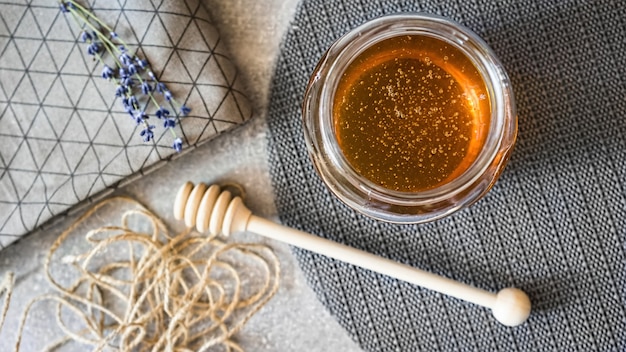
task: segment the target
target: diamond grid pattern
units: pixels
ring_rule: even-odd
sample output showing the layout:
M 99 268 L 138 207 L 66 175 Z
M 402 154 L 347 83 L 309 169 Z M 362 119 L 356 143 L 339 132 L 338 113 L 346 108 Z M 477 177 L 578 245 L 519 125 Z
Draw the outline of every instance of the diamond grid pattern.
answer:
M 178 155 L 171 148 L 173 137 L 158 127 L 155 143 L 144 143 L 138 135 L 138 129 L 123 110 L 114 95 L 114 84 L 100 78 L 100 65 L 87 55 L 85 44 L 78 41 L 80 30 L 70 16 L 61 13 L 55 1 L 29 0 L 0 1 L 0 249 L 54 217 L 84 204 L 129 181 Z M 90 0 L 84 2 L 141 56 L 149 60 L 153 69 L 167 85 L 177 99 L 192 108 L 191 114 L 179 121 L 176 132 L 184 141 L 185 152 L 252 117 L 248 102 L 240 87 L 236 69 L 229 59 L 215 27 L 204 5 L 197 0 L 173 1 Z M 148 113 L 155 111 L 144 98 Z

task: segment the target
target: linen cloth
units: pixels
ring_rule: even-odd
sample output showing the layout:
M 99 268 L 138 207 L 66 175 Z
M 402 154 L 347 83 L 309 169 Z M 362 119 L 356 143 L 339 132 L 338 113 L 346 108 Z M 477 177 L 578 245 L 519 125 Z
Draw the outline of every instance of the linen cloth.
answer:
M 486 309 L 302 250 L 294 249 L 300 265 L 319 298 L 351 336 L 367 351 L 443 351 L 462 350 L 507 351 L 552 350 L 575 351 L 626 351 L 626 81 L 626 5 L 619 1 L 482 1 L 434 1 L 304 0 L 286 37 L 277 66 L 269 114 L 271 171 L 280 219 L 287 225 L 494 292 L 506 287 L 518 287 L 528 293 L 534 307 L 526 324 L 512 329 L 498 324 Z M 331 43 L 352 28 L 381 15 L 414 10 L 448 16 L 477 32 L 494 50 L 506 68 L 513 84 L 519 117 L 519 138 L 510 162 L 494 188 L 478 203 L 445 219 L 424 225 L 396 225 L 375 221 L 353 212 L 332 196 L 315 173 L 307 154 L 302 131 L 300 105 L 310 73 Z
M 76 210 L 178 156 L 171 146 L 174 138 L 154 116 L 156 108 L 147 102 L 146 96 L 140 102 L 152 116 L 148 123 L 156 125 L 154 141 L 146 144 L 138 134 L 142 127 L 134 123 L 115 96 L 115 84 L 99 77 L 103 66 L 86 53 L 87 45 L 79 41 L 81 30 L 69 13 L 60 12 L 58 2 L 53 0 L 2 0 L 0 4 L 0 249 L 57 215 L 66 213 L 72 207 Z M 167 85 L 179 103 L 184 103 L 193 110 L 177 122 L 176 133 L 184 142 L 183 153 L 251 118 L 251 111 L 233 63 L 204 4 L 197 0 L 174 1 L 152 0 L 113 1 L 92 0 L 83 2 L 142 58 L 148 60 L 159 79 Z M 112 60 L 104 54 L 105 61 Z

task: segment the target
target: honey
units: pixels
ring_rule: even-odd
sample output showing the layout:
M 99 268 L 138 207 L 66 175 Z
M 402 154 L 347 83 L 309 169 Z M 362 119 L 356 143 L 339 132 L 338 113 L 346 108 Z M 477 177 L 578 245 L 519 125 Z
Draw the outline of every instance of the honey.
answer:
M 375 184 L 390 190 L 404 192 L 419 192 L 435 188 L 449 182 L 465 172 L 474 162 L 482 149 L 489 131 L 491 110 L 489 93 L 482 76 L 472 62 L 461 50 L 442 40 L 426 35 L 403 35 L 384 39 L 364 50 L 347 66 L 340 79 L 334 94 L 332 109 L 333 126 L 339 147 L 347 161 L 356 172 Z

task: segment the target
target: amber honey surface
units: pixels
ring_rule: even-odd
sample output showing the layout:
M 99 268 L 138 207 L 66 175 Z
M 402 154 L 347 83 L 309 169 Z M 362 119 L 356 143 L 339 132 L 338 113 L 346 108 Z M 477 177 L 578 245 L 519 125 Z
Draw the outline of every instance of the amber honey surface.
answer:
M 357 56 L 350 64 L 342 76 L 335 93 L 333 104 L 333 116 L 335 132 L 341 149 L 348 162 L 358 173 L 376 184 L 388 189 L 405 192 L 417 192 L 431 189 L 451 181 L 460 175 L 474 162 L 484 143 L 489 127 L 490 109 L 488 93 L 483 78 L 469 59 L 458 49 L 442 40 L 420 35 L 409 35 L 386 39 L 372 46 Z

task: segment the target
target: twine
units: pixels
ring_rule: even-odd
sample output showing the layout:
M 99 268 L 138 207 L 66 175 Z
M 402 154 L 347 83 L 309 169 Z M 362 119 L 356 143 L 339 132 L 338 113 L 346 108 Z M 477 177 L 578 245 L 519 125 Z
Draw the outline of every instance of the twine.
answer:
M 204 236 L 188 230 L 176 235 L 171 235 L 161 220 L 135 200 L 125 197 L 115 197 L 97 204 L 64 231 L 50 248 L 44 263 L 46 279 L 58 293 L 37 297 L 28 303 L 21 318 L 14 350 L 19 350 L 29 314 L 35 305 L 43 301 L 56 301 L 56 322 L 66 336 L 48 345 L 46 350 L 53 350 L 72 342 L 88 345 L 95 351 L 114 349 L 120 351 L 206 351 L 213 347 L 228 351 L 244 351 L 231 337 L 278 291 L 280 268 L 278 259 L 269 247 L 257 244 L 225 243 L 213 236 Z M 83 223 L 102 208 L 116 202 L 129 204 L 134 208 L 123 212 L 120 226 L 104 226 L 89 231 L 83 236 L 90 248 L 82 253 L 53 258 L 62 246 Z M 6 316 L 14 281 L 13 275 L 9 273 L 0 286 L 0 296 L 5 293 L 0 320 L 0 330 Z M 75 268 L 79 276 L 70 285 L 63 285 L 52 276 L 52 265 L 63 265 L 64 272 Z M 151 228 L 151 231 L 141 231 L 131 228 L 130 222 Z M 110 260 L 111 253 L 125 258 Z M 121 245 L 127 247 L 127 254 L 120 251 Z
M 0 330 L 1 332 L 8 310 L 10 301 L 13 290 L 15 280 L 13 272 L 8 272 L 5 276 L 3 280 L 0 284 L 0 298 L 4 295 L 4 299 L 0 313 Z

